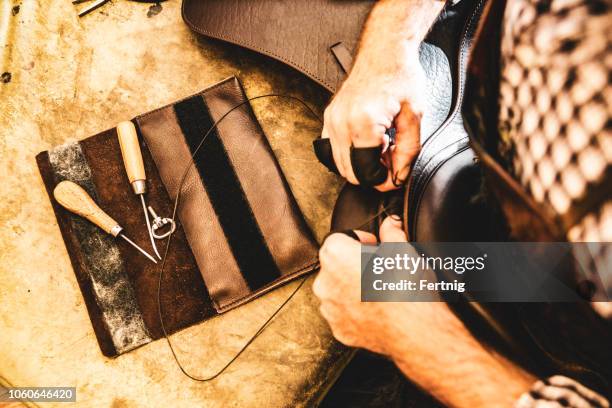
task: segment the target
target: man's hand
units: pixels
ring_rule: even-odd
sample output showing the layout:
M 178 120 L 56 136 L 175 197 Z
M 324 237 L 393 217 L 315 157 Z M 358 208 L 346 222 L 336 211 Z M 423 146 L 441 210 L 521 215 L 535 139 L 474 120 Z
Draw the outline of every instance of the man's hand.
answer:
M 341 175 L 354 184 L 358 184 L 350 157 L 351 146 L 357 148 L 386 146 L 385 131 L 394 126 L 396 130 L 396 145 L 385 151 L 380 159 L 389 168 L 387 180 L 376 188 L 383 191 L 396 188 L 407 179 L 410 167 L 420 148 L 420 123 L 424 102 L 425 75 L 419 61 L 418 49 L 427 32 L 444 5 L 444 1 L 418 0 L 388 0 L 378 2 L 372 11 L 365 27 L 353 68 L 341 88 L 325 111 L 322 137 L 330 139 L 335 163 Z
M 390 357 L 406 376 L 448 406 L 459 407 L 511 407 L 522 393 L 526 391 L 534 381 L 533 377 L 503 357 L 483 346 L 451 311 L 444 302 L 405 302 L 401 303 L 383 302 L 361 302 L 360 251 L 361 243 L 343 234 L 332 234 L 326 240 L 320 250 L 321 269 L 313 285 L 313 292 L 321 300 L 320 312 L 328 322 L 335 337 L 341 342 L 350 346 L 364 348 Z M 389 217 L 383 222 L 379 235 L 382 242 L 406 242 L 406 237 L 401 227 L 401 220 Z M 372 234 L 355 231 L 363 243 L 376 243 L 376 238 Z
M 319 257 L 321 265 L 321 269 L 318 276 L 313 285 L 314 292 L 321 301 L 321 312 L 328 322 L 336 339 L 349 346 L 364 348 L 386 355 L 391 355 L 388 345 L 388 334 L 391 329 L 386 318 L 396 313 L 401 313 L 396 304 L 386 303 L 361 302 L 360 253 L 361 243 L 343 234 L 337 233 L 329 236 L 321 248 Z M 382 224 L 380 234 L 382 240 L 396 242 L 406 241 L 406 237 L 401 228 L 401 222 L 398 218 L 394 219 L 389 217 Z M 363 243 L 376 243 L 376 236 L 362 231 L 355 231 Z
M 389 149 L 385 149 L 384 156 L 380 158 L 389 169 L 387 180 L 381 185 L 375 187 L 379 190 L 386 191 L 396 188 L 406 180 L 410 165 L 420 150 L 420 124 L 422 100 L 424 93 L 424 75 L 416 54 L 406 50 L 404 59 L 413 63 L 408 66 L 395 68 L 399 72 L 371 72 L 373 67 L 355 68 L 325 111 L 322 137 L 330 139 L 335 163 L 341 175 L 353 184 L 359 184 L 354 171 L 350 156 L 351 145 L 356 148 L 373 147 L 387 144 L 385 137 L 385 131 L 393 126 L 396 130 L 396 144 Z M 389 71 L 393 68 L 385 67 Z
M 320 255 L 321 270 L 313 285 L 314 292 L 321 301 L 320 311 L 328 322 L 336 339 L 349 346 L 364 348 L 393 358 L 398 355 L 395 339 L 391 333 L 397 332 L 397 326 L 408 327 L 407 336 L 402 339 L 405 345 L 420 342 L 429 330 L 415 331 L 415 327 L 424 327 L 431 323 L 439 323 L 441 327 L 459 323 L 444 302 L 427 303 L 421 302 L 410 303 L 372 302 L 361 302 L 360 251 L 361 243 L 376 243 L 376 236 L 362 231 L 355 231 L 360 238 L 361 242 L 355 240 L 344 234 L 333 234 L 328 237 L 321 248 Z M 402 229 L 402 223 L 398 216 L 390 216 L 381 225 L 379 235 L 382 242 L 407 242 L 406 236 Z

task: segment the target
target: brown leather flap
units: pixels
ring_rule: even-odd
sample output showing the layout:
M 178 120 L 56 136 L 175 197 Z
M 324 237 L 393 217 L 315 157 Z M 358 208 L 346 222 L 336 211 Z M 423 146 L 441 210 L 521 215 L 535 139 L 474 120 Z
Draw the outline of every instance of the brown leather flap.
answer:
M 155 162 L 161 178 L 171 197 L 176 197 L 181 179 L 194 153 L 194 165 L 189 169 L 182 189 L 178 214 L 197 263 L 215 307 L 220 312 L 232 308 L 285 282 L 291 278 L 312 271 L 316 264 L 318 247 L 298 208 L 278 163 L 266 138 L 256 119 L 237 78 L 231 77 L 200 93 L 173 104 L 141 116 L 135 120 Z M 219 124 L 204 140 L 205 135 L 218 120 Z
M 279 60 L 295 68 L 310 77 L 331 92 L 335 92 L 344 78 L 345 72 L 341 65 L 350 65 L 350 55 L 354 54 L 363 24 L 374 2 L 370 0 L 336 0 L 288 1 L 276 0 L 254 1 L 232 0 L 184 0 L 182 7 L 183 20 L 195 31 L 203 35 L 242 46 Z

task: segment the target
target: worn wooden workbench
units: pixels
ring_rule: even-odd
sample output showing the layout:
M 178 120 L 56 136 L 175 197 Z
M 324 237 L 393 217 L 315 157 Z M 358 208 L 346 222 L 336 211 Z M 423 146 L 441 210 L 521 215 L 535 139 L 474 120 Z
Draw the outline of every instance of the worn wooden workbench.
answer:
M 320 112 L 327 98 L 323 91 L 298 74 L 261 56 L 196 38 L 181 21 L 179 0 L 165 2 L 160 6 L 118 0 L 79 20 L 71 3 L 65 0 L 7 0 L 0 2 L 0 246 L 0 385 L 31 386 L 76 386 L 78 405 L 91 407 L 216 406 L 307 406 L 316 402 L 349 358 L 351 353 L 334 341 L 318 310 L 308 282 L 271 325 L 223 376 L 207 384 L 193 382 L 179 372 L 163 339 L 112 360 L 100 353 L 81 295 L 34 160 L 36 153 L 70 140 L 81 139 L 131 117 L 190 94 L 233 74 L 240 76 L 250 97 L 272 91 L 300 95 Z M 264 99 L 253 104 L 304 214 L 320 240 L 328 228 L 330 211 L 340 183 L 317 163 L 309 144 L 317 135 L 319 125 L 297 106 Z M 227 361 L 294 288 L 294 283 L 217 319 L 189 328 L 172 337 L 187 368 L 200 376 L 213 372 Z

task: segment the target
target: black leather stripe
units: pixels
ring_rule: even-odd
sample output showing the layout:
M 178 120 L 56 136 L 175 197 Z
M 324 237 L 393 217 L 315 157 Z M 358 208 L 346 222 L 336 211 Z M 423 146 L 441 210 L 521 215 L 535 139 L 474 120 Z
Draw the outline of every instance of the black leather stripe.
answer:
M 278 278 L 281 274 L 267 245 L 235 171 L 216 129 L 207 137 L 195 158 L 195 165 L 232 252 L 244 278 L 251 289 L 255 290 Z M 202 97 L 196 96 L 176 104 L 174 108 L 179 125 L 192 154 L 202 140 L 203 135 L 213 126 L 213 121 Z

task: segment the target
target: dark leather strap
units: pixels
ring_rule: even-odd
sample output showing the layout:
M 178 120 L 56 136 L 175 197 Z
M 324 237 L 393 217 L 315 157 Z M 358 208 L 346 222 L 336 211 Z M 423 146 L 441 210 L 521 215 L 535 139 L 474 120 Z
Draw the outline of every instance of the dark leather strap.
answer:
M 313 141 L 313 148 L 316 156 L 319 161 L 324 165 L 332 172 L 339 175 L 339 172 L 334 161 L 333 156 L 331 144 L 328 138 L 321 138 Z
M 381 161 L 382 149 L 382 145 L 373 147 L 359 148 L 351 147 L 350 155 L 352 168 L 355 175 L 360 184 L 365 187 L 373 187 L 384 183 L 387 178 L 388 170 L 386 166 Z
M 351 147 L 351 166 L 356 177 L 362 187 L 373 187 L 384 183 L 387 177 L 388 169 L 380 160 L 382 152 L 382 146 L 377 146 L 368 148 L 357 148 Z M 339 172 L 333 158 L 332 147 L 328 138 L 313 140 L 313 146 L 315 154 L 319 161 L 327 167 L 333 173 L 339 174 Z

